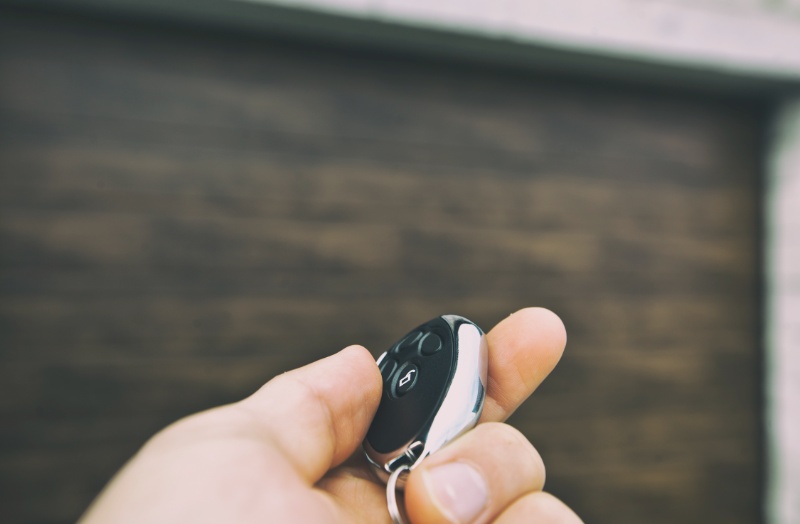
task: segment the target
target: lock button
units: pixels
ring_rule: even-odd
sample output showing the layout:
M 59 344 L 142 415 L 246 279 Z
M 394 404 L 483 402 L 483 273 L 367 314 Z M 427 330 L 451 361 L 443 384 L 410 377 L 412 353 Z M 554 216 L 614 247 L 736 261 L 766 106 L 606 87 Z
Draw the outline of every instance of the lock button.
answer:
M 419 371 L 416 365 L 410 362 L 406 362 L 399 370 L 396 375 L 394 390 L 397 397 L 401 397 L 413 388 L 417 382 Z

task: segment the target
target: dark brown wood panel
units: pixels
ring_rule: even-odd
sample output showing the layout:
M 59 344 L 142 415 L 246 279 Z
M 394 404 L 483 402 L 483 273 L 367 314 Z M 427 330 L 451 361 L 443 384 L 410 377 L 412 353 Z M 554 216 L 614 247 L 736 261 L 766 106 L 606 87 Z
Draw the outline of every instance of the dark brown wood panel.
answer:
M 760 520 L 760 357 L 758 323 L 758 217 L 761 110 L 755 102 L 583 83 L 362 50 L 316 46 L 172 27 L 6 11 L 0 18 L 0 520 L 4 522 L 64 522 L 74 520 L 107 479 L 154 431 L 180 416 L 245 396 L 275 374 L 360 342 L 378 353 L 400 333 L 434 315 L 457 311 L 488 327 L 518 307 L 541 304 L 561 314 L 570 333 L 567 353 L 555 373 L 512 419 L 541 450 L 548 467 L 548 488 L 576 508 L 587 522 L 647 523 L 749 523 Z

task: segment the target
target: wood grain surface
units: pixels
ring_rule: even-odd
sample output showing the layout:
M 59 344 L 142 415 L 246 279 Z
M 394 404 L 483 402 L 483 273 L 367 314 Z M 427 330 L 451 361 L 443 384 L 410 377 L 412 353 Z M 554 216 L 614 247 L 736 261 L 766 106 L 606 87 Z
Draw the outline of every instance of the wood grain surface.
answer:
M 359 342 L 377 354 L 403 332 L 437 314 L 460 313 L 488 328 L 518 307 L 541 304 L 561 314 L 570 335 L 566 355 L 556 371 L 512 420 L 540 449 L 548 468 L 548 489 L 567 501 L 589 523 L 753 523 L 761 519 L 759 272 L 760 144 L 765 111 L 754 101 L 587 83 L 413 57 L 180 27 L 9 11 L 0 14 L 0 518 L 5 523 L 73 522 L 116 469 L 155 431 L 184 414 L 241 398 L 276 374 Z

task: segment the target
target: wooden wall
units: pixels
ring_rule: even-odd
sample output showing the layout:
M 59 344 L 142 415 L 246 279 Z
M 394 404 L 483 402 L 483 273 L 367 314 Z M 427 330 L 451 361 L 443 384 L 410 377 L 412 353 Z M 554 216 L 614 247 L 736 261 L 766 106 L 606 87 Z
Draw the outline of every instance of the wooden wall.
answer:
M 520 306 L 543 305 L 562 315 L 569 332 L 568 352 L 556 372 L 513 420 L 540 449 L 548 466 L 548 487 L 592 523 L 755 523 L 760 517 L 759 181 L 762 110 L 750 100 L 721 100 L 710 95 L 646 91 L 368 51 L 275 41 L 204 30 L 5 11 L 0 18 L 0 518 L 4 523 L 74 521 L 112 473 L 156 430 L 184 414 L 244 397 L 275 374 L 360 342 L 378 353 L 400 333 L 441 312 L 463 313 L 487 328 Z

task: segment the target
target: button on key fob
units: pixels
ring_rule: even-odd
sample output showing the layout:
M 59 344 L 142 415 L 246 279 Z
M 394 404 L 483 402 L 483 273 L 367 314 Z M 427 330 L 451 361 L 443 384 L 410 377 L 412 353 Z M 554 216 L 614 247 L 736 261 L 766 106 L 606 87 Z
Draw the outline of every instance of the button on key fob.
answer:
M 428 456 L 476 425 L 482 411 L 486 391 L 488 350 L 483 332 L 477 325 L 465 318 L 454 315 L 444 315 L 425 323 L 410 332 L 379 357 L 377 362 L 383 378 L 383 390 L 381 402 L 363 443 L 364 452 L 380 478 L 390 484 L 387 494 L 390 510 L 397 505 L 394 496 L 395 487 L 402 489 L 403 479 L 399 479 L 399 473 L 411 470 Z M 400 519 L 393 513 L 396 522 Z

